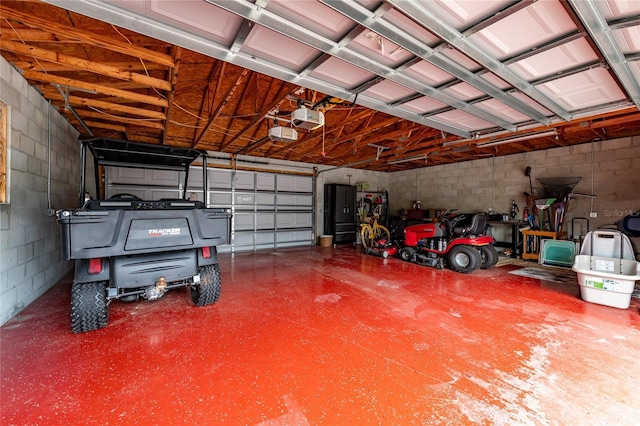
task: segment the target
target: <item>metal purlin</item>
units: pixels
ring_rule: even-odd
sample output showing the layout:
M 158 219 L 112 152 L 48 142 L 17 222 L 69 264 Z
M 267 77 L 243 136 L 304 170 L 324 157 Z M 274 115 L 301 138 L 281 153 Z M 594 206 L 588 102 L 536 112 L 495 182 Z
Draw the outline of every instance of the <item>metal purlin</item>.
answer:
M 619 48 L 614 38 L 611 28 L 593 0 L 569 0 L 570 4 L 593 38 L 598 48 L 609 64 L 630 98 L 639 110 L 640 108 L 640 85 L 634 76 L 623 53 Z
M 404 74 L 398 73 L 392 68 L 380 63 L 341 44 L 314 33 L 310 29 L 286 20 L 282 17 L 244 0 L 232 0 L 221 2 L 206 0 L 208 2 L 237 15 L 256 22 L 262 26 L 279 33 L 299 42 L 341 59 L 346 62 L 427 96 L 491 123 L 508 130 L 516 131 L 515 125 L 486 112 L 454 97 L 438 90 Z M 453 132 L 443 128 L 443 123 L 433 120 L 426 119 L 432 124 L 425 122 L 421 123 L 437 129 L 460 135 L 460 128 Z M 397 109 L 393 109 L 392 115 L 398 116 Z
M 509 95 L 489 82 L 457 64 L 452 60 L 405 31 L 380 18 L 377 14 L 354 2 L 339 2 L 320 0 L 321 2 L 357 22 L 363 25 L 397 44 L 401 47 L 454 76 L 460 81 L 467 83 L 540 123 L 549 124 L 549 118 L 525 103 Z
M 65 0 L 42 0 L 45 2 L 78 13 L 165 41 L 202 54 L 285 81 L 294 83 L 309 89 L 319 91 L 325 94 L 342 99 L 352 99 L 354 94 L 351 90 L 339 87 L 334 84 L 326 82 L 305 73 L 300 73 L 264 59 L 257 61 L 254 55 L 239 51 L 234 53 L 226 46 L 206 37 L 173 26 L 158 20 L 142 16 L 113 4 L 88 0 L 76 0 L 72 2 Z M 361 106 L 437 129 L 465 138 L 471 136 L 470 132 L 437 120 L 427 118 L 415 113 L 393 107 L 372 97 L 361 95 L 357 97 L 357 103 Z M 487 114 L 483 111 L 473 107 L 471 108 L 481 114 Z M 214 1 L 205 0 L 214 5 L 222 7 Z M 224 2 L 220 4 L 229 7 L 230 3 Z M 392 73 L 395 71 L 387 67 L 388 72 Z M 254 7 L 254 4 L 247 4 L 248 7 Z M 277 20 L 283 19 L 277 16 Z
M 411 17 L 430 31 L 454 47 L 510 84 L 566 121 L 571 121 L 571 114 L 551 99 L 539 91 L 531 84 L 506 67 L 503 63 L 484 52 L 471 41 L 454 28 L 443 23 L 436 17 L 426 10 L 416 0 L 388 0 L 396 8 Z

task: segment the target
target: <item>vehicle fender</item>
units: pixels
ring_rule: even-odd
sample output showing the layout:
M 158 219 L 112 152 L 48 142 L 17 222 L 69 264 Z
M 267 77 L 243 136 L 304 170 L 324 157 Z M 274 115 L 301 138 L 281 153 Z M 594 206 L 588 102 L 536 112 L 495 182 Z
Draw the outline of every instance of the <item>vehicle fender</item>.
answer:
M 89 274 L 89 265 L 90 259 L 78 259 L 75 261 L 75 265 L 74 282 L 86 282 L 105 281 L 109 281 L 110 277 L 110 263 L 109 258 L 102 258 L 102 272 L 95 274 Z
M 495 241 L 493 237 L 489 235 L 485 236 L 471 237 L 470 238 L 464 237 L 456 238 L 450 241 L 448 245 L 449 247 L 457 245 L 472 245 L 476 246 L 487 245 L 493 244 Z
M 211 246 L 209 247 L 210 251 L 210 257 L 206 258 L 203 257 L 201 248 L 197 249 L 198 254 L 197 258 L 198 264 L 198 266 L 205 266 L 215 264 L 219 263 L 218 262 L 217 254 L 217 250 L 216 246 Z

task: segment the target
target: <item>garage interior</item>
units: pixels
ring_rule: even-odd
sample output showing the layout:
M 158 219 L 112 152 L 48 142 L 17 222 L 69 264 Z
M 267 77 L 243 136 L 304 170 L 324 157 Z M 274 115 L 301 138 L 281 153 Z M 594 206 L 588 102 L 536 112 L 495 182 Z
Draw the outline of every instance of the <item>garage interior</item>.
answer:
M 378 204 L 391 228 L 405 215 L 424 222 L 445 208 L 521 219 L 532 198 L 545 199 L 545 179 L 574 179 L 557 238 L 572 240 L 596 228 L 611 226 L 640 208 L 640 3 L 623 1 L 321 1 L 49 1 L 3 1 L 0 5 L 0 103 L 2 198 L 0 205 L 0 423 L 5 424 L 143 423 L 172 424 L 633 424 L 640 415 L 640 302 L 637 287 L 626 310 L 584 301 L 572 268 L 559 268 L 521 259 L 524 248 L 509 244 L 514 230 L 495 219 L 491 232 L 504 246 L 497 266 L 464 274 L 366 254 L 355 231 L 346 240 L 320 245 L 327 233 L 325 188 L 331 184 L 352 187 L 364 217 Z M 233 209 L 232 243 L 218 248 L 223 291 L 215 305 L 195 308 L 184 290 L 171 291 L 157 301 L 111 302 L 107 328 L 74 335 L 69 326 L 69 303 L 74 264 L 63 259 L 57 209 L 79 208 L 80 140 L 95 137 L 196 149 L 207 153 L 211 179 L 207 187 L 177 188 L 177 195 Z M 137 176 L 106 168 L 98 171 L 102 198 L 124 190 L 146 197 L 166 197 L 175 178 L 166 174 Z

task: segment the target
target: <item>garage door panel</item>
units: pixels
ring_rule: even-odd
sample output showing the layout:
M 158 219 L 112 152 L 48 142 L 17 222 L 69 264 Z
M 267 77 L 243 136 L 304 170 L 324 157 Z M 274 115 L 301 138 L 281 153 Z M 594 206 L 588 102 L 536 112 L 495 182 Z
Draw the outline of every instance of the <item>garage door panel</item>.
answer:
M 256 173 L 256 189 L 266 191 L 275 191 L 275 175 L 268 173 Z
M 255 173 L 250 172 L 238 171 L 235 175 L 235 188 L 245 190 L 251 190 L 255 189 Z
M 290 175 L 277 175 L 277 185 L 276 187 L 277 191 L 288 192 L 313 192 L 313 183 L 311 177 Z
M 189 170 L 189 179 L 187 185 L 188 188 L 201 189 L 203 188 L 203 173 L 201 167 L 191 167 Z M 182 183 L 184 182 L 185 172 L 180 172 L 179 178 L 179 182 Z
M 132 195 L 144 200 L 147 200 L 151 199 L 151 191 L 146 189 L 137 187 L 129 186 L 108 186 L 106 189 L 106 198 L 109 198 L 115 195 L 124 193 Z
M 287 246 L 292 244 L 290 243 L 304 243 L 309 242 L 312 238 L 312 232 L 309 230 L 298 230 L 294 231 L 279 231 L 276 236 L 276 241 L 278 244 L 278 246 Z
M 118 167 L 108 167 L 106 172 L 107 174 L 107 183 L 120 184 L 132 184 L 147 185 L 149 179 L 146 174 L 146 169 L 141 169 Z
M 300 207 L 304 207 L 308 208 L 312 206 L 313 199 L 311 194 L 306 195 L 304 194 L 277 194 L 277 204 L 281 206 Z
M 237 245 L 253 245 L 254 243 L 254 235 L 251 231 L 250 233 L 244 232 L 237 232 L 234 236 L 234 244 Z
M 260 229 L 264 230 L 269 229 L 275 229 L 274 223 L 275 225 L 275 217 L 273 213 L 256 213 L 255 218 L 256 216 L 256 229 Z
M 257 194 L 256 195 L 256 204 L 259 206 L 267 206 L 271 207 L 275 205 L 275 194 L 265 194 L 259 193 Z
M 312 226 L 312 213 L 279 213 L 277 216 L 277 221 L 278 229 L 285 228 L 304 228 Z
M 235 197 L 235 204 L 241 206 L 253 206 L 255 203 L 255 195 L 253 194 L 241 193 L 236 193 L 234 199 Z
M 275 233 L 272 232 L 268 233 L 262 232 L 260 232 L 255 234 L 255 243 L 258 244 L 264 245 L 265 244 L 269 244 L 273 245 L 275 241 Z
M 209 194 L 210 196 L 209 201 L 211 205 L 220 206 L 232 206 L 232 194 L 223 192 L 210 192 Z
M 156 185 L 160 185 L 172 187 L 177 187 L 179 183 L 179 172 L 175 171 L 163 170 L 147 170 L 148 174 L 150 174 L 151 181 Z
M 149 191 L 145 191 L 149 194 L 149 198 L 145 197 L 145 199 L 149 200 L 172 199 L 178 199 L 182 198 L 179 190 L 151 190 Z
M 232 185 L 232 178 L 231 171 L 225 170 L 220 170 L 210 169 L 209 172 L 208 179 L 210 188 L 231 189 Z
M 235 230 L 254 230 L 254 213 L 235 213 L 233 217 L 234 219 L 234 226 Z

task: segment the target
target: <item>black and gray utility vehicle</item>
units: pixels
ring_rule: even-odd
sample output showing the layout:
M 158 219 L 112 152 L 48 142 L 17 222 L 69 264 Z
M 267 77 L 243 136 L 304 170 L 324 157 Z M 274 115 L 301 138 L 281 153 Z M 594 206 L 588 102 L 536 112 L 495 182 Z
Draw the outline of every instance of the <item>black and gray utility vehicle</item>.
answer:
M 204 202 L 185 199 L 190 166 L 198 159 L 202 161 L 203 188 L 207 188 L 207 169 L 206 154 L 193 149 L 136 143 L 106 138 L 96 138 L 81 141 L 81 195 L 79 209 L 57 211 L 57 218 L 61 226 L 63 258 L 75 260 L 75 273 L 71 294 L 71 326 L 74 334 L 101 328 L 107 326 L 109 305 L 112 300 L 132 301 L 141 299 L 156 300 L 172 288 L 189 287 L 192 301 L 197 306 L 209 305 L 217 301 L 221 290 L 221 280 L 216 246 L 229 243 L 231 210 L 222 208 L 206 208 Z M 169 170 L 177 171 L 185 179 L 178 187 L 181 198 L 175 199 L 144 200 L 127 193 L 114 194 L 109 199 L 85 200 L 87 148 L 91 152 L 94 162 L 96 194 L 100 194 L 101 168 L 111 166 L 144 169 Z

